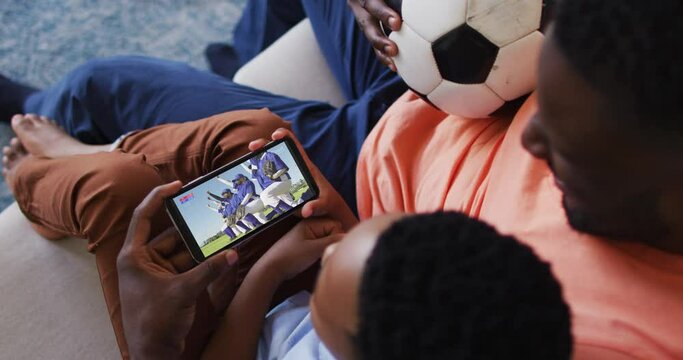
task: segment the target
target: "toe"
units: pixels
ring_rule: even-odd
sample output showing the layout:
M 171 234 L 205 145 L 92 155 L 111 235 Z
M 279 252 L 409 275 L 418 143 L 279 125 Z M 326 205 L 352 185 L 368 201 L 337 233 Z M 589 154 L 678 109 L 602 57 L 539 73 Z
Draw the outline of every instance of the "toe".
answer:
M 15 137 L 10 140 L 10 146 L 12 150 L 13 151 L 18 154 L 22 154 L 27 152 L 26 151 L 21 142 L 18 138 Z
M 33 122 L 29 116 L 27 115 L 16 115 L 12 120 L 11 125 L 13 130 L 18 134 L 23 131 L 29 130 L 29 129 L 33 128 Z
M 30 113 L 28 114 L 24 117 L 30 120 L 35 122 L 39 122 L 40 121 L 40 117 L 36 114 Z
M 20 114 L 17 114 L 13 116 L 11 120 L 11 124 L 14 125 L 16 122 L 17 124 L 21 122 L 25 119 L 24 115 Z

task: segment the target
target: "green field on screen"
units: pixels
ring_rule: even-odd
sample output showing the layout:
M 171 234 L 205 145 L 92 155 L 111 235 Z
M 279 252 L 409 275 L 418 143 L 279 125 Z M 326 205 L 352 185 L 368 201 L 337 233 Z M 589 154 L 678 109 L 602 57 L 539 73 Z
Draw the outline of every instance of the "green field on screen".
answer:
M 235 242 L 245 235 L 241 235 L 236 238 L 231 240 L 227 235 L 224 235 L 202 247 L 201 246 L 201 250 L 205 257 L 206 257 Z M 308 186 L 304 186 L 292 194 L 295 201 L 301 198 L 304 192 L 310 188 Z M 268 215 L 272 210 L 268 209 L 262 213 L 264 216 Z

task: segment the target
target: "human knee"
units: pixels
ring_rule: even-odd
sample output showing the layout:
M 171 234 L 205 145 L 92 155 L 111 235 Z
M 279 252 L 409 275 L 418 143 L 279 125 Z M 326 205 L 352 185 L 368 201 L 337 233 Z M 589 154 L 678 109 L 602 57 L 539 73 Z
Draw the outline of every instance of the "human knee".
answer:
M 155 168 L 145 162 L 144 155 L 133 155 L 116 152 L 103 154 L 98 160 L 98 166 L 84 175 L 81 188 L 77 195 L 79 198 L 77 211 L 84 234 L 93 235 L 127 228 L 131 216 L 133 211 L 153 188 L 162 184 L 163 180 Z
M 258 138 L 269 138 L 274 131 L 279 128 L 290 128 L 290 124 L 266 109 L 259 110 L 239 111 L 240 116 L 235 119 L 219 117 L 220 122 L 218 126 L 223 135 L 231 133 L 237 138 L 244 139 L 247 143 Z M 222 140 L 227 136 L 219 136 Z M 221 145 L 226 146 L 230 144 L 221 143 Z
M 130 68 L 136 66 L 136 57 L 130 57 L 118 56 L 114 57 L 100 58 L 89 60 L 76 68 L 67 76 L 66 81 L 69 88 L 75 93 L 85 95 L 95 90 L 97 85 L 108 84 L 113 78 L 120 78 L 120 74 Z
M 215 141 L 205 141 L 207 153 L 220 154 L 215 160 L 220 164 L 232 157 L 241 155 L 248 150 L 248 145 L 251 141 L 262 138 L 269 139 L 274 131 L 279 128 L 290 128 L 290 124 L 266 109 L 234 112 L 211 117 L 209 126 L 213 126 L 212 136 Z
M 161 177 L 156 169 L 151 165 L 146 162 L 143 155 L 134 155 L 115 152 L 97 169 L 97 172 L 92 174 L 93 182 L 102 193 L 120 200 L 130 199 L 141 200 L 156 186 L 160 185 L 162 181 Z M 137 202 L 133 205 L 137 206 Z

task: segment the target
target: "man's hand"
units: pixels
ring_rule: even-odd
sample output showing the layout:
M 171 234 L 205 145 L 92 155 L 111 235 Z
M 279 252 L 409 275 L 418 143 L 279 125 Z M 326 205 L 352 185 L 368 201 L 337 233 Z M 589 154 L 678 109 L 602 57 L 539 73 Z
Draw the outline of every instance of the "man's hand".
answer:
M 265 253 L 255 266 L 278 278 L 274 283 L 280 283 L 293 278 L 311 266 L 321 257 L 324 250 L 327 246 L 340 240 L 343 235 L 340 223 L 327 218 L 314 218 L 304 220 L 299 223 L 286 234 Z
M 398 55 L 398 48 L 395 43 L 386 37 L 380 27 L 380 20 L 386 28 L 387 26 L 393 31 L 400 31 L 401 23 L 401 17 L 386 4 L 384 0 L 346 0 L 349 6 L 353 12 L 360 27 L 374 48 L 376 54 L 380 61 L 389 67 L 393 71 L 397 71 L 391 57 Z
M 225 309 L 234 294 L 237 254 L 233 251 L 224 252 L 214 256 L 192 269 L 193 261 L 180 241 L 177 231 L 173 227 L 150 241 L 151 219 L 161 208 L 165 198 L 177 192 L 181 187 L 181 182 L 174 182 L 154 189 L 136 209 L 133 215 L 126 239 L 117 260 L 120 293 L 124 332 L 133 358 L 158 358 L 169 359 L 178 358 L 183 351 L 185 339 L 195 318 L 196 302 L 201 293 L 208 288 L 211 301 L 216 309 Z
M 340 222 L 344 231 L 348 231 L 357 224 L 358 220 L 341 196 L 327 180 L 317 167 L 313 164 L 298 140 L 288 129 L 280 128 L 273 132 L 270 138 L 274 141 L 288 137 L 294 141 L 319 189 L 319 197 L 305 204 L 301 211 L 301 217 L 308 218 L 315 216 L 328 216 Z M 265 145 L 269 141 L 265 139 L 258 139 L 249 144 L 250 151 L 256 151 Z

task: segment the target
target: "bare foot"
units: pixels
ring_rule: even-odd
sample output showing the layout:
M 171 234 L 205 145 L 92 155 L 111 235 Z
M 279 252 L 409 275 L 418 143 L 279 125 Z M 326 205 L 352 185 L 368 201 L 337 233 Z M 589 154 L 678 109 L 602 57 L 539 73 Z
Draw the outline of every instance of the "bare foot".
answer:
M 2 152 L 2 173 L 9 189 L 13 194 L 15 193 L 14 184 L 14 171 L 19 164 L 28 156 L 29 156 L 19 140 L 16 137 L 11 139 L 8 146 L 3 147 Z
M 2 150 L 2 173 L 10 190 L 14 194 L 15 192 L 14 183 L 16 174 L 16 170 L 20 165 L 24 161 L 31 156 L 18 138 L 11 138 L 9 146 L 5 146 Z M 50 240 L 57 240 L 65 237 L 65 234 L 52 230 L 32 222 L 29 222 L 33 229 L 40 235 Z
M 76 155 L 90 154 L 109 150 L 109 145 L 88 145 L 81 142 L 70 136 L 57 124 L 46 117 L 32 114 L 25 115 L 16 115 L 12 118 L 11 125 L 25 150 L 31 155 L 51 158 L 55 158 Z

